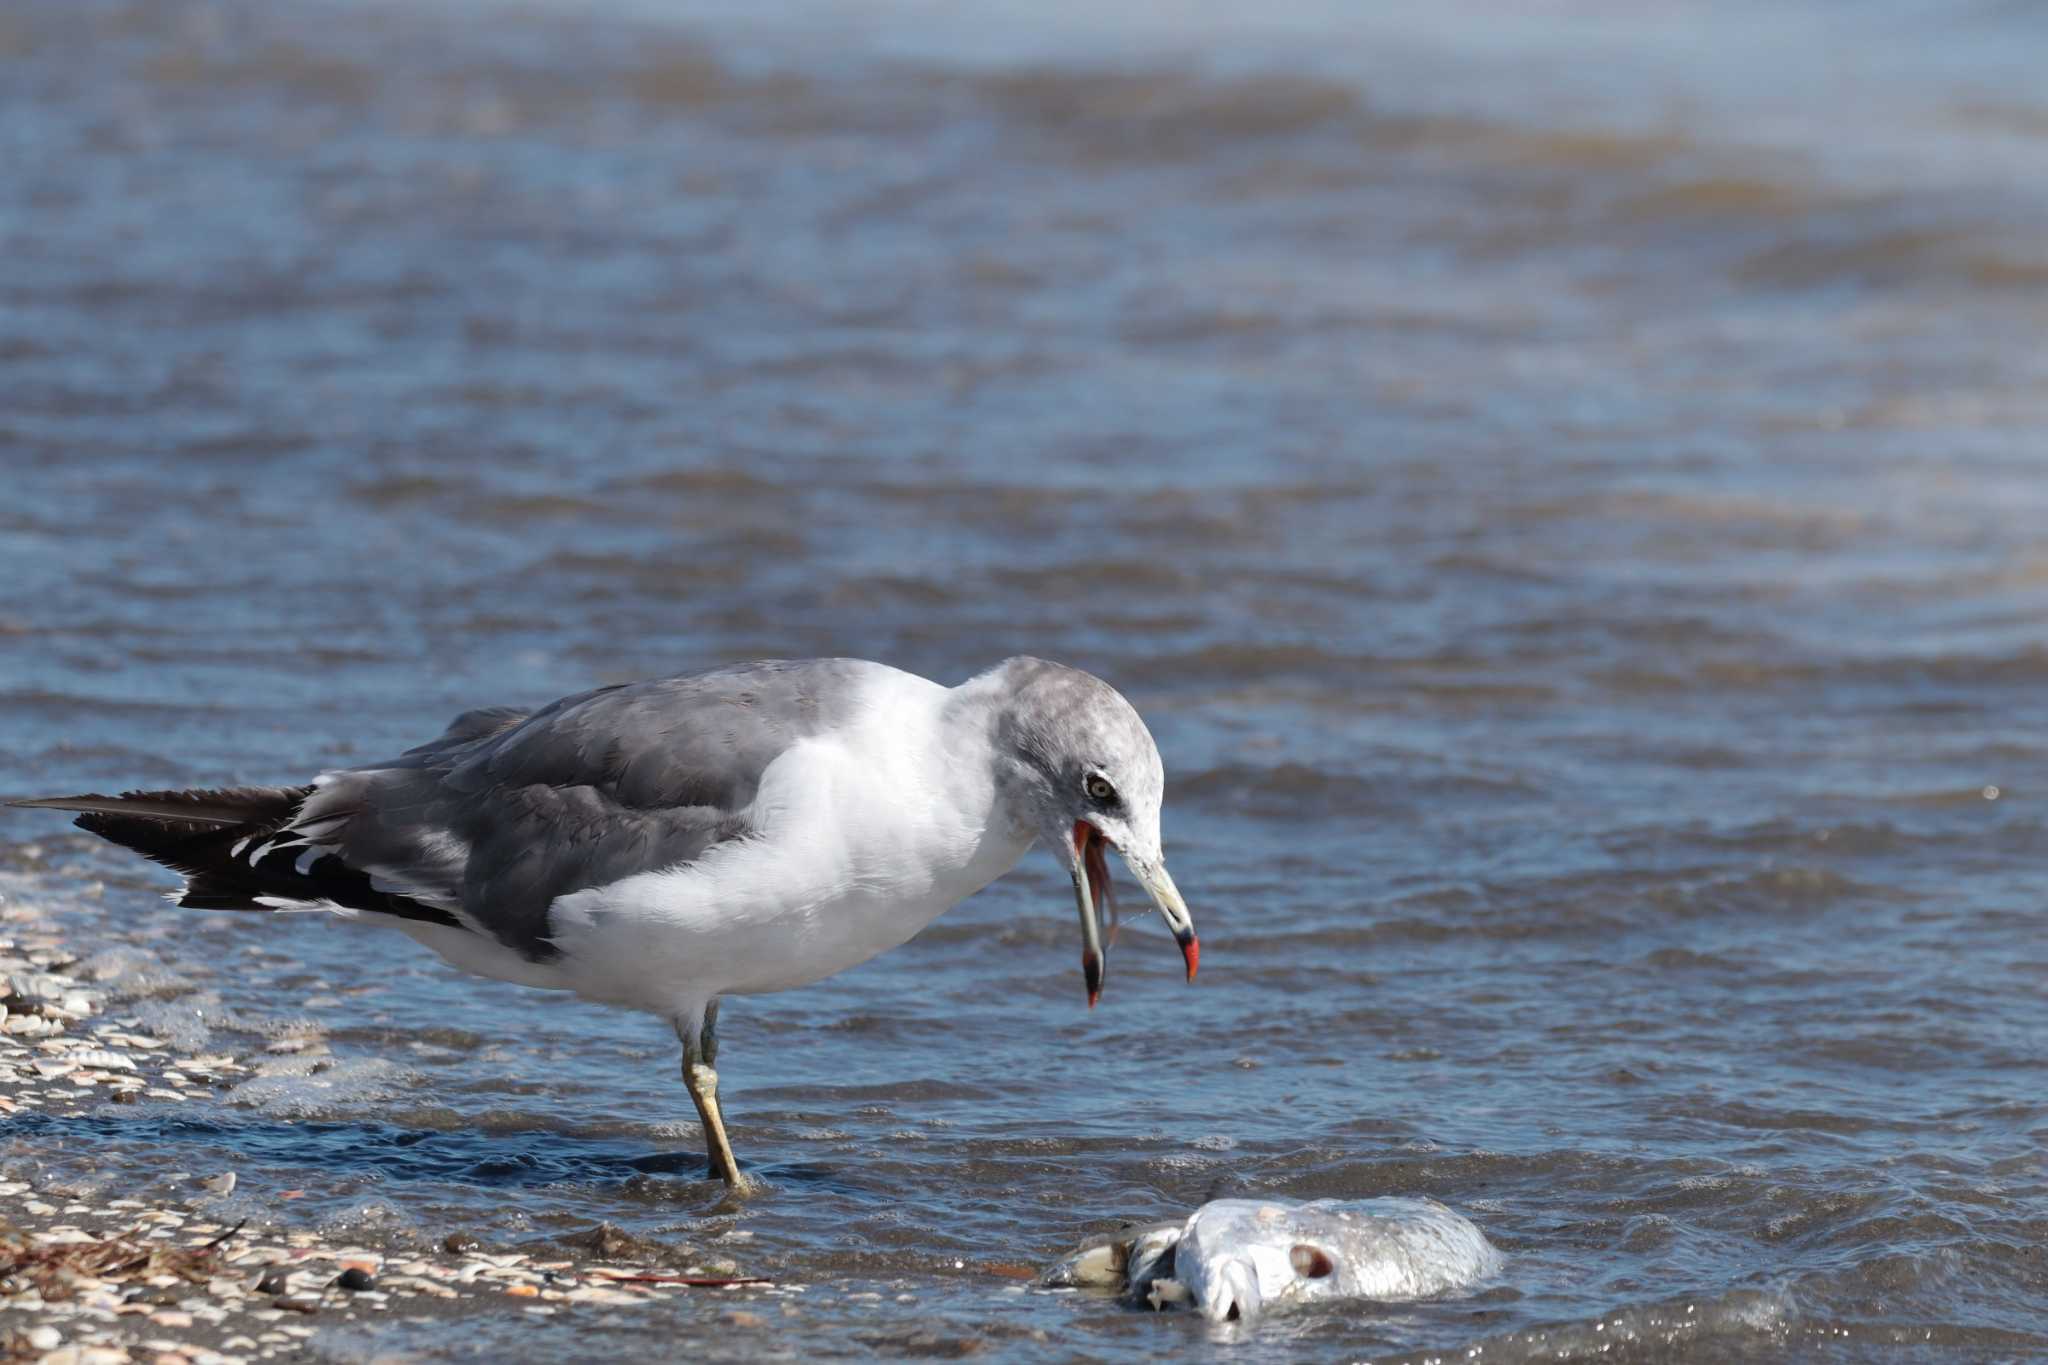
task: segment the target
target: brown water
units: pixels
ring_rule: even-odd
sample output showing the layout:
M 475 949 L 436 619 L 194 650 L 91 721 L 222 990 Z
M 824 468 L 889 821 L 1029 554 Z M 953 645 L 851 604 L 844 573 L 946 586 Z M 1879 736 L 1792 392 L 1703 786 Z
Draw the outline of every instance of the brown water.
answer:
M 2048 1353 L 2043 865 L 2048 865 L 2048 345 L 2048 24 L 2030 7 L 1974 3 L 1490 6 L 1049 6 L 1006 20 L 913 3 L 671 12 L 653 6 L 15 1 L 0 12 L 0 783 L 9 793 L 297 779 L 418 742 L 458 710 L 752 656 L 855 653 L 953 681 L 1020 650 L 1083 664 L 1133 696 L 1168 758 L 1167 839 L 1206 946 L 1196 987 L 1153 922 L 1127 928 L 1101 1009 L 1084 1010 L 1064 881 L 1043 854 L 902 949 L 814 988 L 730 1007 L 721 1064 L 741 1152 L 776 1188 L 735 1214 L 698 1178 L 672 1041 L 658 1023 L 455 975 L 405 942 L 318 922 L 171 912 L 161 878 L 37 814 L 0 823 L 9 891 L 59 907 L 82 946 L 131 941 L 157 1026 L 228 1048 L 307 1019 L 332 1030 L 334 1069 L 67 1128 L 16 1124 L 5 1158 L 128 1189 L 229 1160 L 248 1211 L 410 1246 L 464 1227 L 509 1246 L 610 1220 L 812 1286 L 801 1315 L 733 1340 L 710 1305 L 326 1340 L 338 1359 L 401 1346 L 443 1358 L 989 1352 L 1006 1360 L 1175 1353 L 1245 1361 L 1477 1351 L 1487 1359 L 2007 1359 Z M 1504 1280 L 1471 1300 L 1269 1318 L 1248 1338 L 1005 1283 L 978 1263 L 1050 1260 L 1091 1228 L 1253 1190 L 1300 1197 L 1433 1194 L 1473 1216 L 1510 1257 Z

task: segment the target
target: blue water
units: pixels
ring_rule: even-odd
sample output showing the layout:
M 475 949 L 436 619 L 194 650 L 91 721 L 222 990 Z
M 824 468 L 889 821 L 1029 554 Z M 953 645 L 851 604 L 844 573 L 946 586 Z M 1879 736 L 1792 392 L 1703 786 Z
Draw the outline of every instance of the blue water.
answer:
M 299 780 L 419 743 L 459 710 L 750 657 L 854 654 L 954 682 L 1015 651 L 1087 666 L 1135 700 L 1166 754 L 1168 848 L 1204 936 L 1196 986 L 1152 920 L 1127 924 L 1100 1009 L 1085 1010 L 1064 876 L 1043 853 L 900 950 L 808 990 L 731 1005 L 720 1064 L 737 1146 L 774 1192 L 737 1209 L 693 1175 L 699 1142 L 664 1025 L 453 973 L 406 942 L 323 922 L 174 912 L 163 877 L 39 814 L 0 822 L 0 870 L 89 956 L 126 946 L 110 986 L 179 1045 L 251 1054 L 291 1029 L 321 1039 L 320 1072 L 243 1079 L 207 1100 L 19 1118 L 5 1156 L 99 1188 L 174 1192 L 203 1159 L 231 1161 L 252 1217 L 422 1247 L 457 1229 L 515 1248 L 608 1221 L 813 1287 L 799 1313 L 737 1342 L 712 1304 L 332 1339 L 327 1352 L 900 1355 L 972 1347 L 1008 1360 L 1171 1352 L 1249 1360 L 1417 1355 L 2007 1359 L 2047 1352 L 2040 878 L 2048 781 L 2044 433 L 2048 433 L 2048 122 L 2031 11 L 1959 4 L 1599 7 L 1059 6 L 998 16 L 934 6 L 629 7 L 25 2 L 0 15 L 0 474 L 0 786 L 10 793 Z M 1274 1317 L 1243 1339 L 1090 1299 L 1024 1292 L 985 1263 L 1047 1264 L 1090 1231 L 1236 1193 L 1436 1196 L 1475 1219 L 1509 1256 L 1505 1278 L 1473 1299 Z

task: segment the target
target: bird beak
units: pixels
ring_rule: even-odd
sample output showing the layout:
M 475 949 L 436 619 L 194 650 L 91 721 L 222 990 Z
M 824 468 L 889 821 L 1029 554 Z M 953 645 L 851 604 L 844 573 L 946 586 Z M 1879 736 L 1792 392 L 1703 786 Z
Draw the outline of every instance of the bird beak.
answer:
M 1070 845 L 1070 867 L 1082 930 L 1083 944 L 1082 965 L 1090 1010 L 1097 1004 L 1103 984 L 1103 953 L 1098 907 L 1109 889 L 1106 861 L 1102 850 L 1107 841 L 1094 825 L 1086 821 L 1076 821 L 1072 827 Z
M 1200 948 L 1186 904 L 1163 864 L 1125 852 L 1125 861 L 1144 888 L 1175 938 L 1184 958 L 1187 982 L 1195 979 L 1199 964 Z
M 1103 954 L 1099 912 L 1109 893 L 1109 878 L 1104 850 L 1110 843 L 1090 821 L 1076 821 L 1071 830 L 1070 867 L 1083 934 L 1083 972 L 1091 1009 L 1100 997 L 1103 979 Z M 1186 904 L 1162 863 L 1123 851 L 1126 862 L 1166 922 L 1182 952 L 1188 981 L 1195 979 L 1199 962 L 1199 945 Z

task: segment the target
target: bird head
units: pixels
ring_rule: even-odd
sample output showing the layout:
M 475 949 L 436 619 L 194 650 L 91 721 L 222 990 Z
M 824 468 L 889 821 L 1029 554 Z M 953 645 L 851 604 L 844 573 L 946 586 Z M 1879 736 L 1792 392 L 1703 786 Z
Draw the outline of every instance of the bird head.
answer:
M 1080 670 L 1036 659 L 1018 658 L 1001 665 L 1008 697 L 995 726 L 995 739 L 1008 761 L 1011 808 L 1062 860 L 1072 880 L 1083 937 L 1083 971 L 1091 1008 L 1100 994 L 1103 972 L 1102 911 L 1112 903 L 1107 851 L 1115 849 L 1151 899 L 1182 949 L 1188 980 L 1195 978 L 1200 949 L 1185 902 L 1166 869 L 1159 830 L 1164 777 L 1158 749 L 1137 711 L 1109 685 Z

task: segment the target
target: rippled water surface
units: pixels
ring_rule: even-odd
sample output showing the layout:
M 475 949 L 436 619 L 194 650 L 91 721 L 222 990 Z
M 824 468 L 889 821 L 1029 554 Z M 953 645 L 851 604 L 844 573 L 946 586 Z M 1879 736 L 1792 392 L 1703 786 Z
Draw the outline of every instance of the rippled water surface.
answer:
M 211 1102 L 15 1122 L 6 1151 L 126 1188 L 227 1157 L 261 1217 L 419 1245 L 459 1228 L 511 1247 L 609 1221 L 814 1287 L 797 1313 L 739 1340 L 704 1302 L 386 1340 L 434 1354 L 1168 1354 L 1248 1360 L 1380 1356 L 2004 1359 L 2048 1352 L 2044 879 L 2048 782 L 2048 106 L 2037 77 L 2048 26 L 2028 7 L 1957 3 L 1505 7 L 1055 6 L 1006 20 L 914 4 L 731 8 L 19 0 L 0 11 L 0 784 L 8 793 L 292 780 L 419 742 L 457 711 L 738 658 L 854 653 L 954 681 L 1017 651 L 1085 665 L 1136 700 L 1167 755 L 1169 847 L 1206 947 L 1195 988 L 1155 921 L 1127 924 L 1101 1008 L 1085 1010 L 1064 879 L 1044 853 L 895 953 L 807 990 L 730 1005 L 721 1066 L 739 1148 L 775 1191 L 735 1210 L 700 1180 L 673 1039 L 660 1023 L 454 974 L 404 940 L 319 921 L 172 911 L 164 878 L 36 813 L 0 821 L 6 890 L 56 910 L 82 950 L 114 951 L 153 1026 L 228 1051 L 292 1028 L 327 1032 L 329 1069 L 251 1079 Z M 1467 1300 L 1270 1318 L 1248 1337 L 1018 1287 L 987 1262 L 1044 1264 L 1093 1228 L 1241 1193 L 1437 1196 L 1476 1218 L 1510 1258 L 1503 1280 Z

